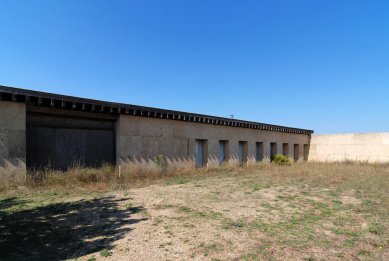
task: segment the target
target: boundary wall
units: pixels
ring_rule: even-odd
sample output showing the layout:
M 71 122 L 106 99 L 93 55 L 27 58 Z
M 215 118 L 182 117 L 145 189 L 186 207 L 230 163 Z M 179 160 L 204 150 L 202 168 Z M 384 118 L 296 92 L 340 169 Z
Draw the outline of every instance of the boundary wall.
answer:
M 349 161 L 375 163 L 389 163 L 389 132 L 384 132 L 382 133 L 361 133 L 318 135 L 312 135 L 311 138 L 310 150 L 308 160 L 312 162 L 342 162 Z

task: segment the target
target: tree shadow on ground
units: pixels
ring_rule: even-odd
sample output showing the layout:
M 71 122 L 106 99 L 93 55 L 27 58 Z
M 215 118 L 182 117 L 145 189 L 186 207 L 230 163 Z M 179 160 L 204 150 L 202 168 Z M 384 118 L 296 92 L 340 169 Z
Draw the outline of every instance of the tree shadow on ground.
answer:
M 123 210 L 118 208 L 120 201 L 128 199 L 116 199 L 113 197 L 103 197 L 103 198 L 88 200 L 82 200 L 74 202 L 56 203 L 41 207 L 9 213 L 3 210 L 15 204 L 20 204 L 16 198 L 5 199 L 0 201 L 0 260 L 60 260 L 79 257 L 91 253 L 112 248 L 115 241 L 125 237 L 132 229 L 128 226 L 145 220 L 147 218 L 135 219 L 130 217 L 134 214 L 144 209 L 141 207 L 133 207 Z

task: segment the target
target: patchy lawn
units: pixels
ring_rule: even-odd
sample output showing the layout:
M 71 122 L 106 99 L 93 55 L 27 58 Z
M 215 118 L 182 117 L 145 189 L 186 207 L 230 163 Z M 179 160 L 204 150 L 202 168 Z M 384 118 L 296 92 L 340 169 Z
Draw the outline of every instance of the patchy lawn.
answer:
M 36 259 L 59 260 L 66 259 L 91 260 L 255 260 L 389 260 L 389 167 L 385 165 L 339 164 L 296 164 L 289 167 L 284 167 L 262 164 L 254 167 L 225 171 L 212 171 L 200 176 L 169 178 L 145 187 L 130 187 L 126 189 L 105 189 L 98 191 L 76 188 L 72 190 L 57 188 L 28 189 L 21 188 L 0 194 L 0 259 Z

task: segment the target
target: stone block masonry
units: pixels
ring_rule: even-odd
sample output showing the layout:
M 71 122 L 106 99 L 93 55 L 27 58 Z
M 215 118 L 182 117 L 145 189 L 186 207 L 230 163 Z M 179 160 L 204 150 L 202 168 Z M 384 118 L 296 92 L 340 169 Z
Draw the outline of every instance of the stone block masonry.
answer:
M 152 162 L 154 158 L 159 155 L 163 155 L 176 164 L 195 166 L 195 140 L 201 140 L 206 141 L 207 148 L 204 151 L 207 155 L 204 165 L 211 167 L 215 167 L 219 166 L 220 158 L 219 160 L 220 141 L 225 141 L 228 147 L 225 151 L 230 154 L 223 158 L 228 159 L 228 164 L 239 165 L 241 160 L 239 156 L 239 142 L 244 142 L 248 145 L 242 147 L 244 156 L 244 164 L 253 164 L 260 160 L 269 161 L 271 155 L 270 148 L 272 142 L 277 145 L 277 151 L 282 152 L 284 144 L 290 144 L 285 154 L 293 158 L 293 144 L 297 144 L 301 148 L 297 153 L 296 157 L 299 161 L 303 159 L 303 148 L 304 144 L 309 144 L 310 140 L 309 135 L 304 135 L 270 131 L 238 128 L 233 128 L 226 126 L 217 126 L 200 123 L 194 124 L 189 122 L 173 121 L 168 121 L 161 119 L 156 119 L 121 115 L 116 124 L 116 151 L 117 161 L 119 164 L 142 162 Z M 256 147 L 257 142 L 262 144 L 262 151 L 258 151 Z M 257 157 L 256 153 L 260 153 L 261 157 Z
M 0 101 L 0 183 L 6 185 L 10 183 L 19 183 L 25 179 L 26 175 L 26 105 L 21 103 L 17 103 L 5 101 Z

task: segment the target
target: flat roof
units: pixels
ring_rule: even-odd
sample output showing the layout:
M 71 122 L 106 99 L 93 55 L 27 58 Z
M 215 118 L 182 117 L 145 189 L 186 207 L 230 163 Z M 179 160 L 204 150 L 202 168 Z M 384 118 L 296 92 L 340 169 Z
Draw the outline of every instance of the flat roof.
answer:
M 217 125 L 264 130 L 308 135 L 313 133 L 313 130 L 302 129 L 256 122 L 247 121 L 193 113 L 155 108 L 128 104 L 119 103 L 69 96 L 30 90 L 0 85 L 0 100 L 24 103 L 31 106 L 68 110 L 96 113 L 109 114 L 120 114 L 165 119 Z

